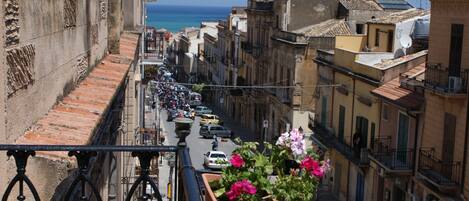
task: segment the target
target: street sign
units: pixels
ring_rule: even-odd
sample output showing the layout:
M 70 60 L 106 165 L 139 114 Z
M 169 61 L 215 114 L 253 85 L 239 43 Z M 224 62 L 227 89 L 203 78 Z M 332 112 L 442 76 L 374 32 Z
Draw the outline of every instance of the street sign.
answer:
M 268 120 L 264 120 L 263 123 L 263 128 L 268 128 Z

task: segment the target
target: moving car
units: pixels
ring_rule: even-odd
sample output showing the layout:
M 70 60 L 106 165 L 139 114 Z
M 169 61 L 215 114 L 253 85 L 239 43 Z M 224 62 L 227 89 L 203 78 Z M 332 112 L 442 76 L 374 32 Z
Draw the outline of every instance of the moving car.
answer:
M 194 92 L 190 92 L 189 95 L 189 101 L 188 101 L 190 106 L 194 107 L 195 106 L 200 106 L 202 103 L 202 96 L 198 93 Z
M 225 153 L 220 151 L 208 151 L 204 156 L 204 166 L 210 169 L 221 169 L 230 165 L 229 164 L 227 157 Z
M 199 116 L 205 114 L 212 114 L 212 110 L 207 107 L 203 106 L 198 106 L 195 108 L 195 112 L 197 116 Z
M 169 109 L 167 113 L 167 121 L 173 121 L 173 119 L 178 118 L 176 117 L 180 114 L 179 113 L 177 110 Z
M 204 138 L 213 138 L 214 134 L 215 135 L 218 137 L 225 137 L 230 138 L 232 137 L 234 133 L 230 130 L 222 126 L 216 125 L 212 125 L 211 124 L 207 125 L 201 126 L 199 133 L 199 135 L 203 137 Z
M 223 125 L 223 123 L 217 115 L 209 114 L 205 114 L 201 115 L 200 125 L 202 126 L 203 125 L 210 124 Z

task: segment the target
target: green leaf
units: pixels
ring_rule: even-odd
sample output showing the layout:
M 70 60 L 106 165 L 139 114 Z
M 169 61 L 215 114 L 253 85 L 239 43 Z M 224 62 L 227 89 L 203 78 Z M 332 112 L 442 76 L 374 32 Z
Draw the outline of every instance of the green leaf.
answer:
M 222 189 L 219 189 L 215 191 L 214 192 L 215 197 L 217 197 L 217 198 L 223 195 L 226 191 L 224 188 L 220 188 Z
M 273 172 L 273 165 L 267 165 L 266 164 L 265 169 L 266 174 L 271 175 Z

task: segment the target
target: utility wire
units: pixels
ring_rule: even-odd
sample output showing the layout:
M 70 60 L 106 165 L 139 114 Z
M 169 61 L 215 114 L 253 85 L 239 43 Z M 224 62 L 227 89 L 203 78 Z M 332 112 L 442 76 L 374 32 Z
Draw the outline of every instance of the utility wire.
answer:
M 340 84 L 322 85 L 301 86 L 287 86 L 263 85 L 243 86 L 223 85 L 207 84 L 203 84 L 204 87 L 208 87 L 225 88 L 244 89 L 270 89 L 268 88 L 275 89 L 279 89 L 298 88 L 313 88 L 332 87 L 337 87 L 341 86 Z M 177 82 L 156 82 L 159 83 L 168 83 L 177 84 L 185 86 L 189 86 L 202 85 L 202 84 L 181 83 Z

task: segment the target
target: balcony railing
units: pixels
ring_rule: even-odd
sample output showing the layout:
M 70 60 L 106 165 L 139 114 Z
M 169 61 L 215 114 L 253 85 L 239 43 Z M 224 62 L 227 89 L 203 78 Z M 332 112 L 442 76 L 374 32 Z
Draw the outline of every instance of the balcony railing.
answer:
M 173 200 L 191 200 L 201 201 L 202 197 L 194 168 L 192 166 L 189 150 L 184 144 L 182 139 L 177 146 L 121 146 L 99 145 L 81 146 L 57 145 L 0 145 L 0 151 L 5 151 L 9 157 L 13 157 L 16 163 L 17 173 L 9 183 L 3 195 L 2 200 L 8 200 L 14 197 L 20 200 L 39 200 L 41 199 L 33 181 L 29 179 L 28 174 L 35 174 L 35 172 L 27 172 L 26 169 L 28 159 L 35 156 L 36 152 L 68 152 L 68 156 L 76 158 L 78 165 L 77 175 L 72 174 L 71 182 L 62 183 L 58 185 L 66 185 L 64 191 L 60 192 L 60 200 L 102 200 L 108 195 L 100 195 L 95 177 L 101 177 L 96 174 L 95 167 L 99 171 L 102 169 L 98 163 L 104 161 L 101 157 L 111 153 L 126 152 L 131 153 L 131 157 L 138 158 L 140 165 L 140 170 L 130 189 L 125 196 L 125 200 L 128 201 L 136 197 L 140 200 L 144 200 L 153 199 L 161 201 L 162 197 L 158 188 L 158 180 L 150 176 L 152 160 L 156 159 L 163 153 L 174 153 L 176 156 L 174 164 L 175 171 L 172 195 Z M 30 196 L 25 194 L 25 186 L 29 188 Z M 151 187 L 152 192 L 148 192 L 147 186 Z M 123 181 L 128 179 L 122 178 Z M 19 195 L 11 195 L 14 193 Z
M 355 164 L 362 167 L 366 167 L 369 166 L 368 152 L 366 148 L 355 148 L 348 144 L 345 140 L 352 138 L 349 136 L 344 136 L 342 140 L 338 138 L 321 125 L 316 123 L 313 129 L 315 133 L 312 137 L 319 141 L 327 147 L 335 149 Z
M 398 148 L 400 149 L 393 148 L 392 143 L 392 139 L 389 135 L 389 137 L 385 137 L 377 138 L 374 140 L 372 145 L 371 150 L 370 158 L 376 161 L 386 169 L 390 173 L 410 173 L 413 168 L 413 149 L 403 148 Z
M 427 88 L 446 94 L 463 94 L 467 93 L 468 80 L 469 70 L 465 69 L 460 71 L 459 74 L 454 76 L 450 75 L 448 68 L 442 68 L 440 64 L 434 65 L 427 65 L 425 73 L 425 79 L 424 83 Z
M 427 178 L 427 180 L 434 184 L 440 188 L 448 188 L 457 187 L 461 180 L 461 163 L 452 161 L 446 162 L 439 159 L 434 156 L 434 149 L 421 149 L 419 156 L 419 165 L 418 170 L 421 174 Z

